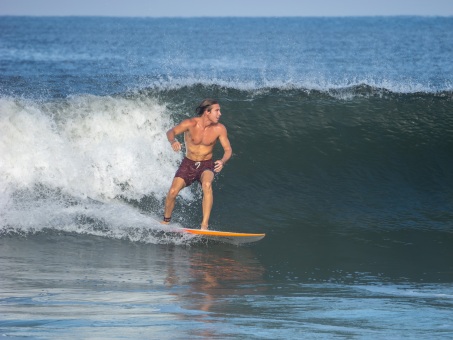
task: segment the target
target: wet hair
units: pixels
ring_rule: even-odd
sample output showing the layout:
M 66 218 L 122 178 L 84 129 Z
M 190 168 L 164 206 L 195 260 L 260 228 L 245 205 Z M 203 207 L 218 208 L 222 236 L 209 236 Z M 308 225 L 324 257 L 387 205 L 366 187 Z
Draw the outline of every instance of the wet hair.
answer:
M 199 116 L 203 115 L 203 114 L 206 110 L 210 111 L 212 106 L 212 105 L 219 104 L 219 103 L 217 100 L 209 98 L 207 98 L 202 101 L 195 110 L 195 111 Z

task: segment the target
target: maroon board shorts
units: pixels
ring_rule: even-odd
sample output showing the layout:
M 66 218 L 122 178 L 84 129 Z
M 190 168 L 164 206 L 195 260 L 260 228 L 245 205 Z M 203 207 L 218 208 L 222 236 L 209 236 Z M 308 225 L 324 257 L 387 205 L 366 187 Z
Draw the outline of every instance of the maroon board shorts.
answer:
M 193 182 L 197 181 L 201 183 L 201 176 L 204 171 L 208 170 L 214 172 L 214 162 L 212 159 L 203 161 L 194 161 L 189 159 L 185 157 L 175 175 L 175 177 L 181 177 L 185 182 L 186 186 L 190 186 Z

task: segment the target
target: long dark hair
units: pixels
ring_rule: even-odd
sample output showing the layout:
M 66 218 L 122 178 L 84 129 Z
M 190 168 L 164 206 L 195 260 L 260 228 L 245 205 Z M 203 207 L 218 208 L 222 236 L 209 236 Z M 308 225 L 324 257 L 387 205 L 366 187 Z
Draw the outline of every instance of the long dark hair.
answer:
M 209 98 L 207 98 L 202 101 L 195 110 L 195 111 L 199 116 L 203 115 L 203 114 L 206 110 L 210 111 L 212 105 L 219 104 L 219 103 L 217 100 Z

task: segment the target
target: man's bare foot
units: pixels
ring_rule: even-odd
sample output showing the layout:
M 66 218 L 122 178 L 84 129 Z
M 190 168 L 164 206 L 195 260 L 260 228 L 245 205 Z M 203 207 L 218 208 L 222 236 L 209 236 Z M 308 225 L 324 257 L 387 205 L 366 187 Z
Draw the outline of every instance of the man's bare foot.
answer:
M 199 228 L 202 230 L 208 230 L 208 226 L 203 226 L 203 225 Z

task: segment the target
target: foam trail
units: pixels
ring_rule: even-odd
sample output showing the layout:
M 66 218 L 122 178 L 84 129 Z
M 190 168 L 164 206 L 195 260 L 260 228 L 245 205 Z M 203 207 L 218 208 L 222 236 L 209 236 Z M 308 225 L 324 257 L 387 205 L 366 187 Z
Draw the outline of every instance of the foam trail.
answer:
M 186 243 L 193 238 L 189 235 L 181 235 L 169 232 L 175 229 L 167 226 L 162 226 L 153 214 L 141 214 L 134 208 L 122 202 L 116 201 L 105 203 L 84 199 L 76 201 L 72 200 L 70 205 L 66 200 L 60 200 L 56 197 L 43 199 L 31 201 L 22 201 L 22 206 L 16 206 L 4 215 L 3 225 L 0 235 L 12 234 L 27 235 L 42 232 L 61 232 L 106 237 L 116 239 L 125 239 L 135 242 L 154 243 L 174 243 L 179 244 Z

